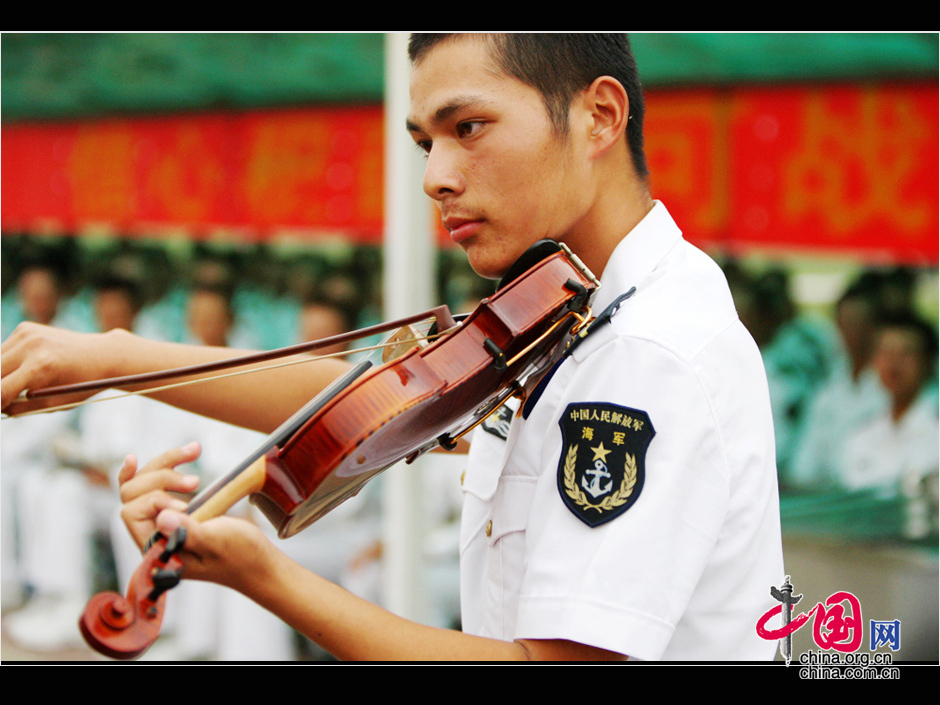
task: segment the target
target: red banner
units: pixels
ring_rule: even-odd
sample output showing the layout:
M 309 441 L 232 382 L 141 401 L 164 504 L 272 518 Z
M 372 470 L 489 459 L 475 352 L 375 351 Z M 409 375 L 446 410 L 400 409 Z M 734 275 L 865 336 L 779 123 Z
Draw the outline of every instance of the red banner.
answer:
M 731 251 L 756 247 L 856 253 L 869 258 L 928 265 L 938 262 L 938 93 L 935 85 L 902 85 L 649 91 L 646 143 L 654 197 L 664 200 L 691 241 Z M 352 108 L 321 108 L 4 126 L 2 138 L 2 225 L 5 232 L 44 230 L 76 231 L 100 223 L 124 234 L 153 233 L 164 227 L 181 227 L 199 236 L 218 228 L 242 229 L 247 237 L 265 237 L 279 230 L 297 230 L 314 237 L 328 231 L 362 242 L 378 242 L 382 233 L 383 123 L 380 106 Z
M 3 231 L 30 230 L 47 221 L 72 231 L 100 222 L 129 234 L 167 226 L 179 226 L 200 232 L 217 227 L 240 228 L 262 237 L 273 228 L 340 232 L 354 239 L 375 240 L 382 232 L 383 209 L 382 194 L 384 160 L 382 110 L 376 107 L 346 109 L 312 109 L 99 121 L 73 124 L 8 126 L 3 129 Z
M 654 196 L 665 201 L 690 240 L 727 249 L 760 248 L 831 252 L 850 251 L 871 260 L 883 259 L 915 264 L 938 263 L 938 94 L 935 85 L 897 85 L 893 86 L 798 87 L 649 93 L 647 144 Z

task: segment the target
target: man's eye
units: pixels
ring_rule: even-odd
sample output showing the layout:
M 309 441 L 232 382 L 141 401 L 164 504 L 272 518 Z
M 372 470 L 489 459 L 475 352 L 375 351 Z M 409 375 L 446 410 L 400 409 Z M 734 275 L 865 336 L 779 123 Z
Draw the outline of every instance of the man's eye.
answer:
M 431 140 L 422 140 L 416 142 L 415 145 L 418 150 L 422 155 L 426 157 L 429 155 L 431 148 Z
M 470 137 L 476 134 L 482 127 L 484 123 L 480 121 L 470 121 L 459 123 L 457 127 L 457 132 L 460 137 Z

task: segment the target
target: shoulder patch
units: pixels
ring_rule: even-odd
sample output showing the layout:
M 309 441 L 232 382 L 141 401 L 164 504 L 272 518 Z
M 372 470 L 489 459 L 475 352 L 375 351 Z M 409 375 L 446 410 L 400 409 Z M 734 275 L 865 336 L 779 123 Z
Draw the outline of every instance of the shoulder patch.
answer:
M 559 420 L 562 434 L 562 450 L 557 473 L 557 483 L 561 498 L 574 515 L 589 526 L 595 527 L 619 516 L 634 504 L 642 491 L 645 477 L 645 455 L 655 431 L 646 412 L 639 410 L 607 403 L 579 403 L 569 405 Z

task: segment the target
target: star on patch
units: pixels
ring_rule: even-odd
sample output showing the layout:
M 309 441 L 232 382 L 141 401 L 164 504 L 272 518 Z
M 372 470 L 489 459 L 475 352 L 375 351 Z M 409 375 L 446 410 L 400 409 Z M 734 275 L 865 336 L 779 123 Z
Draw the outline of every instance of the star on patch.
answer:
M 602 462 L 606 462 L 606 456 L 612 451 L 604 449 L 602 442 L 598 447 L 590 449 L 594 452 L 594 461 L 600 460 Z
M 557 484 L 562 499 L 571 512 L 588 526 L 596 527 L 621 515 L 637 501 L 644 484 L 646 451 L 655 433 L 648 414 L 644 411 L 607 403 L 577 403 L 568 406 L 559 421 L 563 442 L 557 475 Z

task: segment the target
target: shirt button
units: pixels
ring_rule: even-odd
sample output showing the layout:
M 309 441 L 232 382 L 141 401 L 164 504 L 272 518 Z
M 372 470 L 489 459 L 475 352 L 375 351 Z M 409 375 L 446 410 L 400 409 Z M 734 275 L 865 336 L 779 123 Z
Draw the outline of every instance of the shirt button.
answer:
M 489 520 L 486 525 L 485 532 L 487 537 L 490 537 L 492 532 L 492 520 Z

